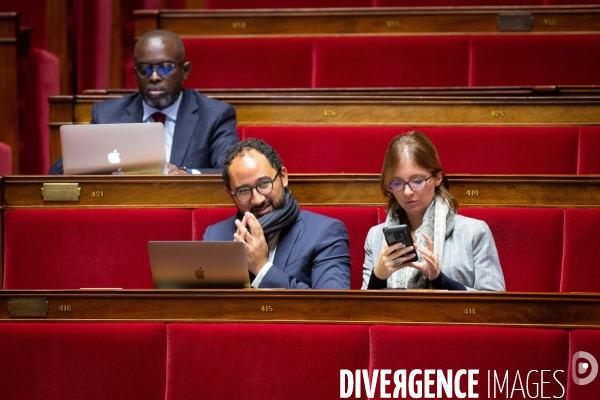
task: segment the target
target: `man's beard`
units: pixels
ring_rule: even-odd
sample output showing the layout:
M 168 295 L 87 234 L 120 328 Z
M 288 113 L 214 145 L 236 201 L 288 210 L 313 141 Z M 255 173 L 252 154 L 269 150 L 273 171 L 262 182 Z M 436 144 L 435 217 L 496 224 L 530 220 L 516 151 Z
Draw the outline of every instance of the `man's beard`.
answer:
M 154 90 L 163 90 L 166 88 L 160 87 L 147 87 L 145 91 L 142 95 L 145 103 L 151 107 L 161 110 L 166 108 L 173 104 L 177 99 L 181 91 L 181 90 L 176 93 L 170 93 L 164 92 L 158 97 L 154 97 L 150 96 L 148 92 Z

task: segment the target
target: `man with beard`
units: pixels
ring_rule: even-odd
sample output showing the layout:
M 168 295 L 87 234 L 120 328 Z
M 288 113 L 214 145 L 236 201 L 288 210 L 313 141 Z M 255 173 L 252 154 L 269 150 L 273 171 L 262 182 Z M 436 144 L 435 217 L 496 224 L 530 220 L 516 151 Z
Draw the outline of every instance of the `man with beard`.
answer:
M 288 188 L 288 173 L 275 150 L 263 141 L 256 139 L 249 139 L 239 143 L 230 150 L 222 162 L 222 175 L 226 193 L 230 195 L 238 210 L 237 215 L 208 227 L 204 235 L 204 241 L 227 241 L 232 240 L 244 242 L 247 262 L 253 288 L 295 288 L 350 289 L 350 271 L 349 242 L 347 230 L 341 221 L 307 211 L 299 210 L 298 205 Z
M 221 160 L 228 150 L 239 141 L 236 129 L 236 117 L 234 108 L 226 103 L 206 97 L 196 91 L 183 88 L 183 82 L 191 72 L 191 63 L 185 60 L 185 49 L 179 36 L 172 32 L 163 30 L 154 30 L 142 35 L 137 42 L 134 51 L 135 71 L 137 79 L 138 92 L 123 97 L 93 104 L 91 124 L 131 123 L 142 122 L 162 122 L 165 127 L 165 143 L 169 174 L 208 173 L 219 173 Z M 50 174 L 63 174 L 62 159 L 58 159 L 50 169 Z

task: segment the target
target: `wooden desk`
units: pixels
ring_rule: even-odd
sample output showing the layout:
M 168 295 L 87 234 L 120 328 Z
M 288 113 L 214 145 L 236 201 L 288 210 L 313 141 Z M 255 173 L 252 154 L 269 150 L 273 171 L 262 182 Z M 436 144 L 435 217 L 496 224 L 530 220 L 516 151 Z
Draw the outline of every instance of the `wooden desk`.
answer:
M 529 97 L 588 96 L 595 96 L 600 95 L 600 86 L 559 86 L 520 86 L 514 87 L 510 86 L 496 87 L 464 87 L 402 88 L 250 88 L 228 89 L 196 89 L 208 96 L 217 98 L 226 97 L 249 96 L 286 97 L 295 98 L 299 96 L 332 96 L 337 97 L 342 96 L 366 98 L 387 98 L 391 96 L 427 96 L 478 97 L 484 96 L 517 97 Z M 137 91 L 137 89 L 124 89 L 112 88 L 110 89 L 92 89 L 84 90 L 82 94 L 89 96 L 123 96 Z
M 378 95 L 368 96 L 301 95 L 293 96 L 285 94 L 264 95 L 246 94 L 217 96 L 236 108 L 238 125 L 323 125 L 418 126 L 475 126 L 480 125 L 533 126 L 578 125 L 600 125 L 600 95 L 552 96 L 436 96 L 394 96 Z M 122 95 L 80 95 L 76 96 L 56 96 L 50 98 L 50 158 L 52 163 L 61 155 L 59 129 L 62 124 L 87 123 L 91 120 L 91 110 L 93 103 Z
M 2 193 L 2 210 L 41 208 L 191 208 L 216 207 L 233 207 L 231 200 L 224 192 L 221 177 L 217 175 L 193 176 L 8 176 L 3 178 Z M 484 175 L 449 175 L 451 192 L 456 196 L 461 207 L 548 207 L 569 208 L 578 207 L 595 208 L 600 207 L 600 176 L 574 175 L 570 176 Z M 379 174 L 342 174 L 330 175 L 308 174 L 290 174 L 289 186 L 301 206 L 386 206 L 387 202 L 379 189 Z M 43 183 L 66 183 L 77 183 L 81 190 L 79 201 L 44 201 L 42 194 Z
M 185 37 L 218 36 L 293 36 L 344 35 L 458 34 L 463 33 L 532 32 L 538 33 L 553 32 L 596 32 L 600 30 L 600 6 L 578 6 L 530 7 L 474 7 L 376 8 L 280 10 L 138 10 L 134 12 L 136 38 L 153 29 L 167 29 Z
M 600 328 L 600 294 L 498 293 L 394 290 L 368 291 L 287 290 L 283 289 L 263 290 L 66 290 L 62 291 L 0 290 L 0 321 L 36 321 L 145 322 L 150 321 L 204 323 L 282 323 L 432 325 L 461 325 L 562 328 Z M 31 305 L 24 304 L 31 299 L 41 308 Z

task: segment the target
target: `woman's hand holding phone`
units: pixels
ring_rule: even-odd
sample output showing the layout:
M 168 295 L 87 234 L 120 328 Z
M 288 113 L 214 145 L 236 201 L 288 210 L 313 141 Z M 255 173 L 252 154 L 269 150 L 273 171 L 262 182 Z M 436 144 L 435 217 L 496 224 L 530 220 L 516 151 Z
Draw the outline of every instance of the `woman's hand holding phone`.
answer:
M 433 242 L 428 235 L 422 234 L 428 246 L 426 247 L 414 243 L 406 225 L 401 225 L 384 228 L 383 232 L 387 243 L 382 249 L 377 263 L 373 271 L 378 278 L 383 280 L 386 279 L 399 269 L 409 266 L 416 268 L 431 281 L 437 278 L 440 273 L 439 261 L 435 255 Z M 423 256 L 423 261 L 417 262 L 416 250 Z M 408 242 L 406 247 L 403 242 Z
M 412 266 L 413 262 L 409 261 L 415 256 L 411 252 L 415 250 L 413 246 L 404 247 L 403 242 L 399 242 L 390 246 L 384 244 L 376 265 L 373 270 L 373 272 L 379 279 L 384 280 L 388 278 L 396 271 L 406 266 Z

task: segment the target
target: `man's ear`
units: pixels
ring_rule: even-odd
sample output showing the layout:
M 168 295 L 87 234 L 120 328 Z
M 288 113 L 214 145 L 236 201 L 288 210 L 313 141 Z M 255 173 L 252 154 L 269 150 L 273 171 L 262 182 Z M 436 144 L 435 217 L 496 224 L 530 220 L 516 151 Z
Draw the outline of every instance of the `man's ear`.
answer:
M 188 62 L 184 62 L 183 66 L 182 66 L 184 70 L 183 79 L 184 80 L 186 80 L 189 76 L 191 72 L 192 66 L 191 62 L 187 61 Z
M 282 166 L 280 176 L 281 176 L 283 188 L 288 186 L 288 173 L 286 168 Z

